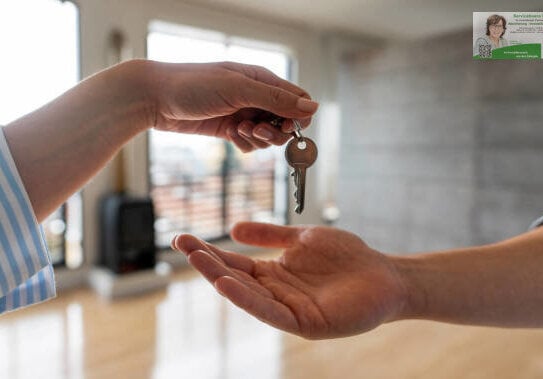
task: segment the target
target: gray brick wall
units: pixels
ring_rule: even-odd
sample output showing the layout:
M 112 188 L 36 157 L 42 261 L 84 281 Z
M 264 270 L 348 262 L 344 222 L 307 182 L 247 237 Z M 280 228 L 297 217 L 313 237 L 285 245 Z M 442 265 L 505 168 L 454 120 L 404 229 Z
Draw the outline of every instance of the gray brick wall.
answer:
M 391 44 L 365 51 L 344 60 L 340 71 L 339 96 L 342 114 L 339 184 L 339 204 L 341 215 L 338 226 L 356 232 L 375 248 L 400 253 L 445 249 L 497 241 L 523 232 L 533 219 L 543 214 L 543 69 L 539 61 L 472 61 L 471 30 L 413 43 Z

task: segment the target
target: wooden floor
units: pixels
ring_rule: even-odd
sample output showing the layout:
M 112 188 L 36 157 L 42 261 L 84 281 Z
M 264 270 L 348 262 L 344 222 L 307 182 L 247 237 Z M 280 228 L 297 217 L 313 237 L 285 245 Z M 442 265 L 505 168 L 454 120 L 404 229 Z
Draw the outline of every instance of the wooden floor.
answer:
M 0 317 L 0 378 L 18 379 L 23 378 L 132 378 L 191 378 L 252 379 L 363 378 L 426 379 L 543 378 L 543 330 L 512 330 L 458 326 L 420 321 L 407 321 L 386 325 L 366 334 L 346 339 L 313 342 L 281 333 L 241 312 L 218 296 L 207 283 L 188 269 L 175 275 L 175 280 L 167 290 L 108 304 L 85 288 L 62 294 L 55 300 Z

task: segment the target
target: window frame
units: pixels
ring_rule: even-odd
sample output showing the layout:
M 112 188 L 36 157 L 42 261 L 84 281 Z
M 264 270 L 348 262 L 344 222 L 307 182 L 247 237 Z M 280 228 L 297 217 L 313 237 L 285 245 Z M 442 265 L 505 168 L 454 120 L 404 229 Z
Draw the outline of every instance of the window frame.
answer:
M 82 257 L 81 262 L 78 267 L 71 268 L 66 265 L 67 257 L 67 238 L 68 220 L 67 218 L 68 200 L 60 205 L 51 215 L 59 211 L 60 211 L 60 217 L 56 218 L 64 223 L 65 227 L 63 232 L 61 234 L 60 253 L 62 258 L 53 262 L 53 267 L 56 269 L 76 270 L 85 263 L 85 255 L 83 251 L 84 240 L 84 221 L 81 219 L 81 239 L 80 243 L 82 251 Z M 76 1 L 68 0 L 58 0 L 57 2 L 62 4 L 69 3 L 73 7 L 75 28 L 74 32 L 75 50 L 75 67 L 75 80 L 74 85 L 81 81 L 81 64 L 82 60 L 81 45 L 81 35 L 80 8 Z M 44 237 L 47 243 L 45 228 L 46 230 L 48 220 L 46 219 L 40 223 Z M 47 244 L 49 250 L 51 245 Z M 21 117 L 25 114 L 22 114 L 17 117 Z M 54 100 L 51 98 L 46 101 Z M 15 2 L 18 0 L 10 0 Z M 38 107 L 43 105 L 41 103 Z M 57 96 L 61 94 L 59 92 Z
M 294 71 L 297 66 L 294 55 L 291 50 L 286 46 L 266 40 L 257 40 L 225 33 L 215 29 L 207 29 L 181 24 L 175 24 L 161 20 L 151 20 L 148 27 L 148 36 L 152 33 L 161 33 L 174 36 L 189 37 L 206 42 L 220 43 L 226 47 L 234 45 L 243 48 L 258 49 L 278 52 L 284 54 L 286 58 L 286 65 L 287 81 L 296 76 Z M 224 152 L 221 162 L 221 169 L 217 176 L 221 178 L 221 190 L 219 196 L 221 200 L 221 235 L 206 238 L 207 241 L 215 243 L 229 240 L 228 200 L 236 194 L 229 190 L 231 179 L 238 174 L 253 176 L 248 172 L 232 173 L 229 169 L 232 156 L 229 152 L 232 148 L 237 149 L 233 144 L 227 141 L 223 141 Z M 271 173 L 272 199 L 272 211 L 275 216 L 280 217 L 285 225 L 291 222 L 289 210 L 293 202 L 289 193 L 289 167 L 285 165 L 281 173 L 274 167 Z M 152 182 L 151 161 L 151 133 L 149 130 L 146 134 L 147 152 L 147 178 L 150 196 L 154 187 Z M 287 190 L 283 198 L 284 209 L 276 213 L 277 191 L 277 181 L 282 181 Z M 157 250 L 162 251 L 169 251 L 169 243 L 162 245 L 157 243 Z M 149 50 L 148 37 L 146 43 L 146 55 Z

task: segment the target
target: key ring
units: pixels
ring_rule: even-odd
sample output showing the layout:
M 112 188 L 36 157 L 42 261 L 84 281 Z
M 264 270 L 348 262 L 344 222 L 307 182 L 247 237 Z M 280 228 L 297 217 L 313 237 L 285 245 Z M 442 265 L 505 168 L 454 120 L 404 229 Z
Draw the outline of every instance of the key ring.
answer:
M 304 142 L 304 138 L 302 134 L 301 133 L 301 126 L 298 120 L 294 119 L 293 120 L 293 124 L 295 128 L 294 132 L 293 132 L 295 136 L 298 140 L 300 142 Z
M 305 140 L 301 132 L 302 129 L 300 124 L 298 120 L 294 119 L 292 119 L 295 130 L 292 132 L 299 142 L 305 142 Z M 277 116 L 268 121 L 272 126 L 280 128 L 282 126 L 283 122 L 285 119 Z

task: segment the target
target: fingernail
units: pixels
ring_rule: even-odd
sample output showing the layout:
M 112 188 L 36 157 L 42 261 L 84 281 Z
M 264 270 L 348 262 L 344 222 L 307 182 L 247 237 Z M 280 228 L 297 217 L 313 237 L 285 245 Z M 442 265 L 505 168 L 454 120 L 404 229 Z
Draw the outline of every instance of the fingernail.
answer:
M 292 133 L 295 129 L 293 125 L 294 124 L 288 124 L 288 126 L 283 125 L 282 130 L 283 133 Z
M 305 112 L 312 113 L 316 111 L 319 105 L 318 103 L 308 99 L 304 98 L 299 98 L 297 101 L 297 108 L 302 111 Z
M 243 129 L 239 128 L 241 129 L 238 129 L 238 132 L 244 136 L 248 138 L 251 138 L 252 137 L 251 132 L 251 130 L 247 130 Z
M 177 235 L 172 239 L 171 244 L 171 246 L 170 244 L 172 250 L 177 250 L 176 245 L 176 241 L 178 236 Z
M 248 121 L 244 120 L 246 121 L 243 121 L 238 125 L 237 132 L 248 138 L 251 138 L 252 136 L 253 127 L 254 125 Z
M 263 127 L 261 127 L 254 130 L 253 133 L 254 136 L 260 139 L 267 140 L 271 140 L 273 137 L 273 133 Z

